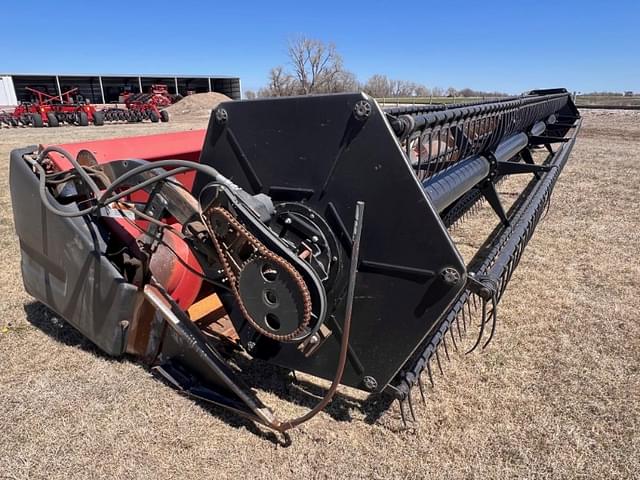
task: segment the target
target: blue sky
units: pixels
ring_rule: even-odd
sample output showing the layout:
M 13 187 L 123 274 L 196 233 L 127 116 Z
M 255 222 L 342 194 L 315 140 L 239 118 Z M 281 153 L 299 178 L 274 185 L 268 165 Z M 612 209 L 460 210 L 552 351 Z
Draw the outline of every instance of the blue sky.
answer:
M 318 1 L 268 2 L 144 1 L 119 2 L 4 0 L 1 6 L 2 42 L 0 46 L 0 72 L 58 73 L 131 73 L 223 74 L 241 76 L 244 89 L 254 89 L 264 85 L 270 67 L 286 63 L 286 40 L 300 34 L 335 43 L 348 68 L 364 81 L 375 72 L 432 86 L 494 90 L 516 93 L 538 87 L 563 86 L 575 91 L 614 90 L 640 90 L 640 1 L 491 1 L 389 1 L 348 2 Z M 61 31 L 60 25 L 69 25 L 68 32 Z

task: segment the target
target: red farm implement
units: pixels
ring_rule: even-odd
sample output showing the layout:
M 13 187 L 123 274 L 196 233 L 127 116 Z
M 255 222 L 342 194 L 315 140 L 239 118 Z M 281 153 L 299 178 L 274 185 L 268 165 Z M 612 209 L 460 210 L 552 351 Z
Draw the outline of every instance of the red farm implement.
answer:
M 134 123 L 149 120 L 154 123 L 161 122 L 169 122 L 169 113 L 165 110 L 161 110 L 154 104 L 139 102 L 129 102 L 126 108 L 118 107 L 118 106 L 106 108 L 100 111 L 106 122 L 125 122 Z
M 182 98 L 180 95 L 170 95 L 166 85 L 153 85 L 148 93 L 133 93 L 127 90 L 121 94 L 117 103 L 124 103 L 124 107 L 117 105 L 103 109 L 102 111 L 106 122 L 127 122 L 132 123 L 141 122 L 147 120 L 156 123 L 160 121 L 165 122 L 169 122 L 169 113 L 163 109 Z
M 24 88 L 34 95 L 31 101 L 23 102 L 16 107 L 13 112 L 0 113 L 0 125 L 17 126 L 21 125 L 25 126 L 42 127 L 46 125 L 50 127 L 56 127 L 62 124 L 85 126 L 91 124 L 100 125 L 104 124 L 104 116 L 91 103 L 82 101 L 75 95 L 77 88 L 66 91 L 59 95 L 54 95 L 29 87 Z
M 126 102 L 126 107 L 115 106 L 97 110 L 95 106 L 76 94 L 77 88 L 66 91 L 59 95 L 54 95 L 29 87 L 25 89 L 33 94 L 31 101 L 23 102 L 15 108 L 13 112 L 0 112 L 0 126 L 4 125 L 9 126 L 57 127 L 63 124 L 85 126 L 92 124 L 99 126 L 107 122 L 125 122 L 134 123 L 148 120 L 153 123 L 169 121 L 169 113 L 161 109 L 155 103 L 131 100 Z
M 183 98 L 178 94 L 173 95 L 169 93 L 167 86 L 162 84 L 153 84 L 147 93 L 130 93 L 124 94 L 123 99 L 128 108 L 132 107 L 129 105 L 144 104 L 149 104 L 153 105 L 159 109 L 167 107 Z

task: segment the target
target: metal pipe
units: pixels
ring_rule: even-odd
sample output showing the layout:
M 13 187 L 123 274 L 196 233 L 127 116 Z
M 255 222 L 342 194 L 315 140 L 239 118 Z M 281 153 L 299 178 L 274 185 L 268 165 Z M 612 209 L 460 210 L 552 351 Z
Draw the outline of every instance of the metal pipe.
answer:
M 489 161 L 484 156 L 475 156 L 458 162 L 449 168 L 430 177 L 423 182 L 423 187 L 436 211 L 440 213 L 464 194 L 489 175 L 490 167 Z
M 58 93 L 58 95 L 60 99 L 61 102 L 64 102 L 62 94 L 61 85 L 60 86 L 59 76 L 55 76 Z
M 539 136 L 546 130 L 546 126 L 545 122 L 541 121 L 534 124 L 530 131 L 531 135 L 535 136 Z M 555 122 L 555 117 L 554 120 Z
M 423 182 L 423 187 L 436 211 L 440 213 L 468 191 L 487 177 L 490 172 L 490 162 L 485 156 L 474 156 L 461 161 L 446 169 L 430 177 Z M 502 141 L 493 152 L 493 156 L 497 162 L 504 162 L 510 160 L 528 145 L 528 136 L 524 133 L 518 133 Z M 547 128 L 544 122 L 538 122 L 532 128 L 532 134 L 537 135 Z
M 501 142 L 495 149 L 494 156 L 498 162 L 507 161 L 514 157 L 520 151 L 528 145 L 528 136 L 524 133 L 519 133 L 508 138 Z
M 100 89 L 102 104 L 106 104 L 104 93 L 104 90 L 102 78 L 101 76 L 98 77 L 99 81 Z

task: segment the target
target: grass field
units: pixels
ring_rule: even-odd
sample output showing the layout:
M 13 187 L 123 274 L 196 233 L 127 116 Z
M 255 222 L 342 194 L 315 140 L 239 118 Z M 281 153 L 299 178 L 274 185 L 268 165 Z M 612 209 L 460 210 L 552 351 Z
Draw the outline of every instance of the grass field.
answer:
M 17 146 L 205 127 L 206 120 L 116 127 L 0 130 L 0 190 L 0 241 L 4 262 L 0 275 L 0 479 L 301 478 L 500 478 L 638 478 L 640 471 L 640 297 L 638 293 L 640 248 L 640 112 L 589 111 L 569 162 L 556 187 L 550 212 L 538 227 L 500 305 L 499 325 L 495 340 L 483 354 L 454 354 L 423 406 L 418 407 L 418 425 L 402 431 L 398 411 L 393 409 L 375 424 L 366 423 L 360 395 L 344 388 L 325 412 L 292 433 L 290 446 L 282 445 L 276 435 L 223 412 L 194 403 L 153 378 L 145 369 L 129 359 L 115 360 L 102 355 L 91 344 L 23 292 L 20 275 L 18 243 L 13 230 L 7 171 L 9 151 Z M 299 403 L 287 402 L 288 390 L 268 369 L 261 396 L 285 418 L 306 411 L 298 394 L 291 394 Z M 477 244 L 474 229 L 487 229 L 478 223 L 493 216 L 485 211 L 455 234 Z M 514 196 L 507 181 L 501 188 L 504 198 Z

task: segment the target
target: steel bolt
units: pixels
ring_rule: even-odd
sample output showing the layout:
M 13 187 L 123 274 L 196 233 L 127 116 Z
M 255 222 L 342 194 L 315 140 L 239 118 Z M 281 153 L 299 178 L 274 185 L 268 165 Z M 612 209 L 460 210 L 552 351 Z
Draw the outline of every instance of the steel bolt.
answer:
M 217 108 L 215 112 L 215 118 L 217 123 L 219 124 L 223 124 L 227 123 L 228 119 L 228 115 L 227 111 L 223 108 Z
M 363 383 L 365 387 L 366 388 L 371 391 L 375 390 L 376 389 L 378 385 L 377 381 L 374 377 L 370 376 L 365 376 L 363 379 Z
M 247 350 L 250 352 L 254 350 L 256 346 L 256 343 L 253 341 L 248 341 L 247 344 Z
M 354 113 L 355 117 L 359 120 L 366 120 L 370 116 L 372 112 L 372 108 L 370 103 L 366 100 L 362 100 L 357 102 L 354 108 Z
M 292 219 L 287 217 L 288 218 L 285 218 L 284 222 L 286 225 L 290 225 L 292 223 Z
M 450 267 L 446 267 L 446 268 L 442 270 L 442 276 L 444 281 L 449 285 L 456 285 L 460 280 L 460 273 L 455 269 Z
M 319 340 L 318 336 L 314 334 L 314 335 L 311 336 L 309 340 L 309 343 L 313 345 L 313 344 L 317 344 L 319 341 Z
M 311 237 L 311 240 L 313 243 L 317 243 L 319 241 L 319 237 L 314 235 L 314 236 Z

